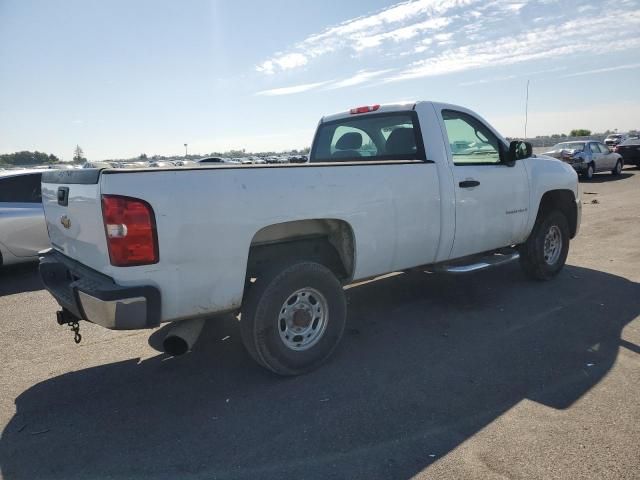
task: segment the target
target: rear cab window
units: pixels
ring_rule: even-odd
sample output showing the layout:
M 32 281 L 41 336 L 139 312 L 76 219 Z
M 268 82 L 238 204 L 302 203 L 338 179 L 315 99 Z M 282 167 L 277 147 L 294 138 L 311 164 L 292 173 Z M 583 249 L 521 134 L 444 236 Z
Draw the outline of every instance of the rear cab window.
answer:
M 4 177 L 0 177 L 0 202 L 19 203 L 41 203 L 41 173 L 36 173 L 32 174 L 14 175 Z
M 370 114 L 365 114 L 344 118 L 323 123 L 318 127 L 310 157 L 310 162 L 367 162 L 405 160 L 426 160 L 424 148 L 416 112 L 394 112 Z

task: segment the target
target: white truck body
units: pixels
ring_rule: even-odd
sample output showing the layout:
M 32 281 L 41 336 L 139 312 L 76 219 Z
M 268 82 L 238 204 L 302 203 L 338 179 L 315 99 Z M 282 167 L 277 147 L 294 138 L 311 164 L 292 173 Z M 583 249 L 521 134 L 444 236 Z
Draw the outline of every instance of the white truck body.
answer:
M 152 286 L 160 292 L 159 319 L 143 326 L 178 320 L 213 316 L 218 313 L 238 310 L 242 306 L 251 248 L 324 234 L 340 255 L 344 269 L 343 284 L 396 271 L 440 263 L 524 243 L 534 227 L 543 197 L 549 192 L 563 192 L 571 198 L 572 205 L 566 205 L 573 237 L 577 232 L 580 220 L 580 199 L 576 172 L 568 165 L 551 157 L 532 157 L 508 163 L 455 165 L 442 114 L 445 110 L 457 111 L 474 118 L 493 132 L 506 151 L 508 142 L 478 115 L 462 107 L 432 102 L 384 106 L 369 115 L 397 112 L 416 112 L 426 160 L 349 161 L 280 165 L 224 165 L 208 167 L 141 170 L 108 169 L 95 172 L 93 180 L 80 179 L 81 171 L 63 171 L 43 177 L 42 196 L 52 248 L 66 257 L 113 280 L 116 285 L 125 287 Z M 160 261 L 150 265 L 120 267 L 111 265 L 101 207 L 101 195 L 118 195 L 143 199 L 154 209 Z M 68 188 L 68 204 L 62 207 L 57 200 L 60 186 Z M 352 117 L 349 112 L 323 118 L 319 124 Z M 460 188 L 464 181 L 480 182 L 475 188 Z M 63 216 L 71 222 L 69 226 L 62 225 Z

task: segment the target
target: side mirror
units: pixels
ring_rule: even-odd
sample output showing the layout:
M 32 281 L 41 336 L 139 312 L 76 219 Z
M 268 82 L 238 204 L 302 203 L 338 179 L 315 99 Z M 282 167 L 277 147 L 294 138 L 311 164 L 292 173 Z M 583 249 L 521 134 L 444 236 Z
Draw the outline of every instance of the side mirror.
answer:
M 523 159 L 528 158 L 532 156 L 532 147 L 531 143 L 522 141 L 511 141 L 509 148 L 509 161 L 512 162 Z

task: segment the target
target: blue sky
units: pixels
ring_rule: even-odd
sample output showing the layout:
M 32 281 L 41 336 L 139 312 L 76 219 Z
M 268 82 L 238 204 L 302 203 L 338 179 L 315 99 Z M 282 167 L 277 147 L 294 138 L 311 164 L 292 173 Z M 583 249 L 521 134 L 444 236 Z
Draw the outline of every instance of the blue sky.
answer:
M 536 135 L 567 132 L 573 128 L 629 130 L 640 126 L 640 0 L 586 2 L 545 0 L 418 0 L 401 2 L 374 0 L 167 1 L 163 0 L 0 0 L 0 153 L 38 149 L 70 160 L 76 143 L 82 146 L 89 159 L 132 157 L 141 153 L 180 155 L 186 142 L 194 154 L 241 147 L 252 151 L 308 147 L 320 116 L 360 105 L 418 99 L 439 100 L 463 105 L 478 111 L 506 136 L 522 136 L 526 80 L 531 79 L 528 134 Z

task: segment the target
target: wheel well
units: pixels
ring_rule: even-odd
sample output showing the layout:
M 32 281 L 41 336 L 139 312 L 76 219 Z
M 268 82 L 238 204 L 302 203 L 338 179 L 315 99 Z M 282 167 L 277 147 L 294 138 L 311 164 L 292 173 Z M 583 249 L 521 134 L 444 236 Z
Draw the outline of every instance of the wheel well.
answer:
M 273 264 L 300 259 L 311 260 L 322 264 L 329 268 L 342 282 L 347 282 L 352 278 L 355 264 L 355 241 L 352 229 L 349 224 L 341 220 L 331 219 L 314 219 L 288 222 L 267 226 L 256 233 L 252 239 L 247 266 L 247 279 L 259 276 L 259 272 Z
M 577 208 L 573 192 L 569 190 L 553 190 L 545 193 L 541 200 L 537 218 L 540 218 L 550 211 L 559 210 L 566 216 L 569 224 L 571 239 L 575 236 L 577 228 Z

